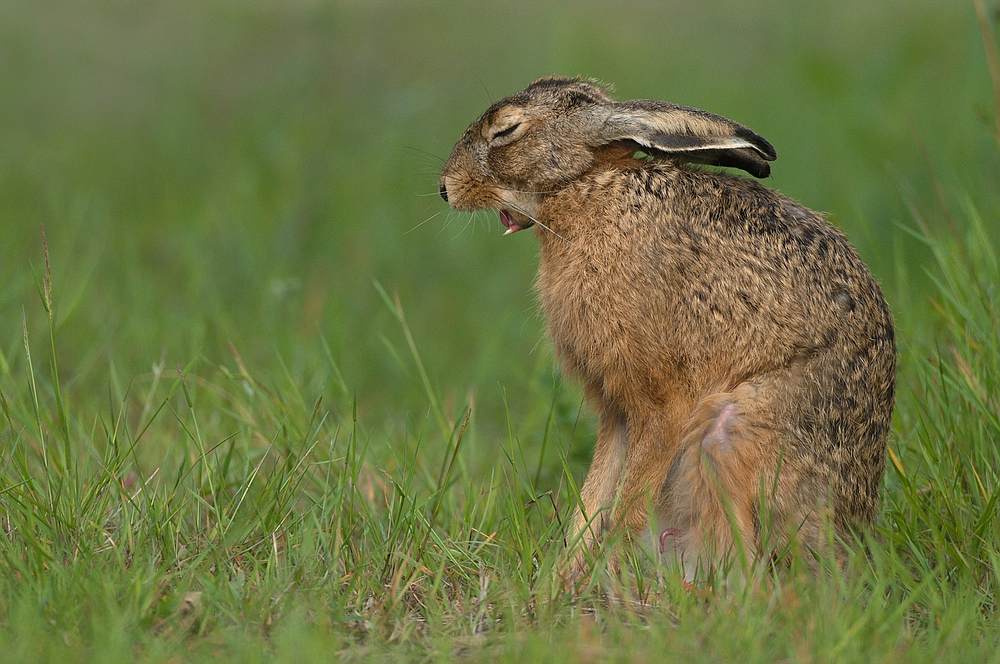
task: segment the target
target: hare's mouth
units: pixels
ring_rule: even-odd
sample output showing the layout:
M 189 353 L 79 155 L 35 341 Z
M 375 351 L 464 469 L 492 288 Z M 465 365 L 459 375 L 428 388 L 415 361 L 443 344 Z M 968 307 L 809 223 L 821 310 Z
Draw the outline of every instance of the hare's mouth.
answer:
M 532 220 L 523 214 L 512 210 L 500 209 L 499 212 L 501 222 L 507 229 L 503 235 L 507 235 L 527 228 L 533 224 Z

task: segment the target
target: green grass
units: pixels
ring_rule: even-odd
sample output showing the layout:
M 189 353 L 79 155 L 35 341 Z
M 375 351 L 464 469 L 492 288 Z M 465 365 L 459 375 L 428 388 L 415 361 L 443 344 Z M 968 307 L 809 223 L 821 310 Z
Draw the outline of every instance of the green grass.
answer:
M 0 648 L 9 661 L 307 661 L 332 659 L 874 661 L 998 661 L 1000 566 L 1000 160 L 988 60 L 973 4 L 926 1 L 674 5 L 637 0 L 612 12 L 598 3 L 511 3 L 489 10 L 465 4 L 183 2 L 169 7 L 115 2 L 11 2 L 0 25 Z M 771 186 L 832 215 L 885 285 L 900 337 L 899 397 L 878 527 L 841 572 L 809 573 L 798 561 L 752 586 L 686 586 L 638 550 L 618 575 L 607 574 L 603 551 L 579 598 L 564 591 L 555 572 L 567 553 L 562 534 L 591 453 L 595 423 L 575 386 L 561 381 L 530 292 L 537 252 L 529 236 L 500 239 L 496 221 L 449 213 L 436 194 L 436 174 L 452 143 L 488 102 L 554 70 L 613 80 L 621 97 L 659 97 L 724 113 L 759 131 L 779 148 Z

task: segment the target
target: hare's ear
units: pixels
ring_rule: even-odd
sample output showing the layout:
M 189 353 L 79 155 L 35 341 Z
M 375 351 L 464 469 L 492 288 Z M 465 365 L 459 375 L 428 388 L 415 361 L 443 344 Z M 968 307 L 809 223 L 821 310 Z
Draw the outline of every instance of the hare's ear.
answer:
M 604 144 L 624 140 L 634 142 L 643 148 L 688 162 L 739 168 L 759 178 L 767 177 L 770 173 L 769 161 L 776 159 L 776 152 L 769 142 L 746 127 L 726 118 L 701 110 L 653 100 L 633 100 L 611 104 L 610 112 L 597 134 L 597 144 Z

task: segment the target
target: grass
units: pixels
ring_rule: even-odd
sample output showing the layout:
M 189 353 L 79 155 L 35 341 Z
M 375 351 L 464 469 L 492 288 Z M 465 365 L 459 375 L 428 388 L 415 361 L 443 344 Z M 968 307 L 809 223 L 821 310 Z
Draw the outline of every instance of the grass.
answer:
M 858 3 L 829 8 L 672 7 L 636 1 L 611 17 L 594 2 L 574 6 L 509 4 L 486 18 L 466 5 L 187 3 L 180 10 L 109 3 L 14 3 L 0 27 L 0 586 L 0 646 L 10 661 L 445 659 L 487 660 L 998 661 L 997 594 L 1000 584 L 1000 217 L 998 136 L 982 33 L 996 29 L 994 15 L 957 2 Z M 555 572 L 567 552 L 562 534 L 589 459 L 595 428 L 575 386 L 563 382 L 541 334 L 530 290 L 535 261 L 532 242 L 496 239 L 497 224 L 441 212 L 434 175 L 452 142 L 487 101 L 554 70 L 615 80 L 622 96 L 660 96 L 733 115 L 779 145 L 773 185 L 814 208 L 831 210 L 885 285 L 901 338 L 898 406 L 877 531 L 849 558 L 847 571 L 811 575 L 798 564 L 746 588 L 686 585 L 638 551 L 618 575 L 607 573 L 605 557 L 578 599 L 564 591 Z

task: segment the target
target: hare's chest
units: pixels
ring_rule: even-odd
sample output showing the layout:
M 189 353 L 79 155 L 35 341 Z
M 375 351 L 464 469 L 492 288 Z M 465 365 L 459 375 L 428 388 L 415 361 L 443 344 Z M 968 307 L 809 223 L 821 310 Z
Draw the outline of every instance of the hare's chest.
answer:
M 546 319 L 548 331 L 562 360 L 588 376 L 601 377 L 627 366 L 634 368 L 646 364 L 639 359 L 657 353 L 656 347 L 664 341 L 663 324 L 652 325 L 649 313 L 649 292 L 639 276 L 628 272 L 621 261 L 611 257 L 589 255 L 584 252 L 543 252 L 538 281 L 540 300 Z

